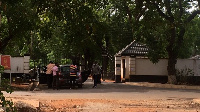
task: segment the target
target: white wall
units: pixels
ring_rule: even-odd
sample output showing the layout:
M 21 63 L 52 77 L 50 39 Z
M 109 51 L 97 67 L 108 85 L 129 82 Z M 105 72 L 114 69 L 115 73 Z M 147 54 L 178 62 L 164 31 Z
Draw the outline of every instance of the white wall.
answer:
M 194 74 L 194 76 L 200 76 L 200 60 L 188 59 L 179 59 L 177 60 L 176 69 L 182 70 L 184 69 L 188 69 L 188 68 L 192 70 L 193 70 Z
M 143 59 L 145 58 L 136 58 L 136 65 L 135 63 L 136 67 L 136 75 L 167 75 L 167 59 L 161 59 L 158 63 L 154 64 L 148 59 L 147 58 Z
M 129 58 L 129 69 L 130 67 L 129 72 L 130 75 L 135 75 L 136 71 L 135 73 L 136 70 L 135 67 L 136 69 L 135 63 L 136 65 L 135 60 L 135 58 Z
M 148 59 L 142 58 L 136 58 L 136 75 L 166 75 L 168 74 L 167 70 L 168 60 L 166 59 L 160 59 L 158 63 L 154 64 Z M 177 60 L 176 69 L 182 70 L 183 69 L 188 69 L 188 68 L 192 70 L 193 70 L 194 74 L 194 76 L 200 76 L 200 60 L 186 59 L 179 59 Z
M 24 57 L 11 57 L 11 73 L 24 73 Z M 5 70 L 5 73 L 10 73 L 10 70 Z

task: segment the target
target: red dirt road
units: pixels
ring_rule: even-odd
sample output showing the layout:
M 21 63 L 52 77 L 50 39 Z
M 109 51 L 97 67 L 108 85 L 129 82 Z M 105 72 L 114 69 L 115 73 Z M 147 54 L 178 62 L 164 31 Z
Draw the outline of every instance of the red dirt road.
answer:
M 73 89 L 71 90 L 67 88 L 63 88 L 59 90 L 55 90 L 49 89 L 44 85 L 40 85 L 38 91 L 16 91 L 11 94 L 5 94 L 8 99 L 12 99 L 15 103 L 21 101 L 32 105 L 38 109 L 38 112 L 200 112 L 200 106 L 199 102 L 200 96 L 198 90 L 188 90 L 162 89 L 141 87 L 137 86 L 127 85 L 123 83 L 116 84 L 111 81 L 106 81 L 104 82 L 96 88 L 92 88 L 92 82 L 90 78 L 84 84 L 82 89 Z M 21 85 L 25 88 L 27 86 Z

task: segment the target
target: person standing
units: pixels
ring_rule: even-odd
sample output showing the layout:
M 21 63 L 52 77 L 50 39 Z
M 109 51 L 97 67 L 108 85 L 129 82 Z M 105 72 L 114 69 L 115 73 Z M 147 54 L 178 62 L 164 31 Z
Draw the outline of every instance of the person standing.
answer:
M 46 74 L 47 78 L 47 84 L 48 88 L 52 88 L 52 81 L 53 79 L 52 68 L 56 65 L 54 64 L 53 63 L 51 60 L 47 66 Z
M 77 66 L 73 64 L 71 65 L 70 66 L 70 89 L 73 88 L 75 88 L 75 84 L 77 73 Z
M 59 83 L 59 72 L 58 67 L 59 67 L 58 63 L 55 63 L 55 65 L 52 69 L 53 74 L 53 78 L 52 85 L 53 89 L 55 89 L 55 86 L 58 91 Z
M 97 80 L 97 84 L 101 84 L 101 80 L 102 76 L 101 78 L 102 73 L 102 69 L 100 65 L 99 67 L 100 71 L 99 69 L 99 74 L 96 76 L 98 77 Z
M 96 60 L 92 66 L 92 70 L 91 71 L 94 83 L 93 88 L 96 88 L 97 87 L 98 77 L 100 74 L 100 67 L 97 63 Z

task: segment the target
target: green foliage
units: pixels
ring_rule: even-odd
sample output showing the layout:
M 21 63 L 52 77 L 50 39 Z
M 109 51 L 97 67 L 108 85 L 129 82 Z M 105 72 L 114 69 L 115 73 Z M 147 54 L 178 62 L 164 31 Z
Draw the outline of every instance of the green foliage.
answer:
M 52 51 L 51 53 L 49 53 L 47 54 L 47 58 L 52 61 L 55 61 L 55 57 Z
M 5 111 L 8 112 L 17 112 L 16 108 L 14 107 L 14 103 L 12 101 L 8 100 L 7 101 L 2 91 L 5 91 L 10 94 L 13 92 L 11 85 L 8 83 L 10 83 L 8 79 L 1 79 L 0 90 L 0 100 L 1 98 L 0 105 L 7 110 Z M 1 64 L 0 66 L 0 73 L 3 73 L 4 69 L 4 68 Z
M 68 64 L 72 64 L 72 61 L 69 59 L 62 59 L 60 64 L 63 65 Z
M 7 110 L 5 111 L 8 112 L 16 112 L 17 111 L 15 107 L 14 106 L 13 102 L 9 100 L 6 100 L 6 99 L 2 91 L 5 91 L 10 94 L 13 92 L 12 88 L 9 83 L 9 80 L 7 79 L 1 79 L 0 90 L 0 100 L 1 98 L 0 105 Z M 4 68 L 1 64 L 0 69 L 0 73 L 3 73 L 4 69 Z
M 4 69 L 4 66 L 0 65 L 0 73 L 3 73 Z
M 147 45 L 150 49 L 148 56 L 154 63 L 160 61 L 157 59 L 162 58 L 169 58 L 173 57 L 173 59 L 182 58 L 188 58 L 193 54 L 195 46 L 197 46 L 193 43 L 197 40 L 195 39 L 198 34 L 196 30 L 198 30 L 198 25 L 196 25 L 192 23 L 189 24 L 188 17 L 194 12 L 190 12 L 187 10 L 191 9 L 192 2 L 184 1 L 180 1 L 179 3 L 175 1 L 171 2 L 165 1 L 158 1 L 148 0 L 150 1 L 142 0 L 144 1 L 137 2 L 136 5 L 135 12 L 139 12 L 137 11 L 140 10 L 139 13 L 142 15 L 139 21 L 134 21 L 136 25 L 135 30 L 137 30 L 134 34 L 138 41 L 140 41 L 147 44 Z M 198 19 L 196 19 L 192 22 L 196 21 Z M 198 4 L 194 4 L 192 5 L 196 5 Z M 173 65 L 169 65 L 167 66 L 171 66 Z
M 195 55 L 193 56 L 200 54 L 200 31 L 199 33 L 200 27 L 200 19 L 199 17 L 195 17 L 193 21 L 191 21 L 191 23 L 186 27 L 187 31 L 185 34 L 184 38 L 186 41 L 184 43 L 185 46 L 181 48 L 181 51 L 186 51 L 187 49 L 187 52 L 183 54 L 187 55 L 187 57 L 190 57 L 191 55 Z
M 2 80 L 0 88 L 1 89 L 0 94 L 1 101 L 0 104 L 2 107 L 6 109 L 6 112 L 17 112 L 17 109 L 14 107 L 14 103 L 11 101 L 10 100 L 6 100 L 6 99 L 3 93 L 2 94 L 2 90 L 3 90 L 10 94 L 13 92 L 12 88 L 9 83 L 9 80 L 7 79 L 0 79 Z
M 4 38 L 9 37 L 9 29 L 12 25 L 17 26 L 15 35 L 9 42 L 7 46 L 4 50 L 4 53 L 9 54 L 13 56 L 19 56 L 26 54 L 30 54 L 32 59 L 39 63 L 39 59 L 46 60 L 53 60 L 59 63 L 63 59 L 80 59 L 80 56 L 82 56 L 90 63 L 94 60 L 101 60 L 103 50 L 113 55 L 121 49 L 132 41 L 132 33 L 131 24 L 129 24 L 127 18 L 123 17 L 126 11 L 123 10 L 123 6 L 120 5 L 125 2 L 102 0 L 104 1 L 92 1 L 88 0 L 84 1 L 42 1 L 38 0 L 30 1 L 32 0 L 26 2 L 22 0 L 15 3 L 17 4 L 12 4 L 9 2 L 5 2 L 7 9 L 11 9 L 15 8 L 15 10 L 3 10 L 2 21 L 2 34 Z M 13 19 L 12 24 L 9 24 L 8 13 Z M 13 16 L 20 13 L 20 17 Z M 126 4 L 130 3 L 131 0 L 129 0 Z M 115 10 L 119 7 L 119 11 Z M 17 12 L 19 8 L 21 12 Z M 112 13 L 108 12 L 112 10 Z M 19 23 L 23 21 L 23 24 Z M 12 35 L 15 29 L 13 29 Z
M 36 65 L 43 61 L 52 60 L 61 64 L 68 63 L 72 60 L 80 60 L 80 58 L 84 58 L 87 64 L 92 63 L 95 59 L 102 63 L 102 58 L 101 54 L 105 53 L 112 56 L 128 44 L 134 40 L 146 44 L 150 50 L 148 56 L 154 63 L 158 62 L 160 58 L 167 58 L 171 57 L 178 58 L 187 58 L 200 52 L 199 37 L 199 18 L 195 18 L 189 25 L 186 19 L 192 14 L 187 10 L 196 4 L 192 4 L 188 1 L 179 1 L 181 4 L 180 8 L 177 1 L 170 2 L 158 0 L 135 0 L 137 1 L 129 0 L 124 1 L 116 0 L 86 0 L 82 1 L 78 0 L 61 1 L 53 0 L 48 1 L 34 0 L 24 0 L 16 1 L 13 3 L 9 1 L 3 0 L 2 7 L 0 34 L 1 35 L 0 42 L 0 52 L 14 56 L 29 54 Z M 113 66 L 112 61 L 105 65 Z M 171 32 L 174 27 L 175 31 L 175 35 Z M 114 60 L 111 56 L 110 58 Z
M 31 69 L 33 69 L 40 63 L 35 61 L 36 60 L 30 60 L 29 67 Z
M 140 41 L 144 43 L 149 47 L 149 51 L 148 56 L 149 57 L 151 61 L 155 63 L 159 61 L 158 59 L 163 58 L 169 57 L 167 55 L 166 47 L 168 43 L 167 40 L 166 41 L 168 35 L 164 35 L 168 33 L 165 29 L 167 29 L 169 27 L 159 15 L 155 15 L 155 17 L 152 16 L 152 12 L 147 12 L 147 13 L 144 18 L 144 19 L 139 22 L 140 26 L 135 33 L 135 37 L 139 37 L 137 39 L 137 41 Z M 149 24 L 149 23 L 153 23 L 154 24 Z M 148 21 L 147 19 L 148 17 Z
M 29 50 L 24 50 L 25 47 L 23 46 L 29 46 L 29 39 L 31 36 L 31 30 L 33 30 L 35 26 L 36 21 L 38 20 L 36 12 L 36 10 L 32 9 L 34 7 L 31 7 L 31 0 L 18 0 L 20 1 L 16 1 L 13 3 L 5 1 L 2 1 L 2 5 L 1 3 L 2 8 L 1 19 L 2 21 L 0 29 L 1 29 L 0 32 L 1 36 L 0 41 L 2 43 L 0 47 L 0 52 L 2 52 L 5 54 L 9 54 L 13 56 L 17 56 L 25 54 L 29 54 Z

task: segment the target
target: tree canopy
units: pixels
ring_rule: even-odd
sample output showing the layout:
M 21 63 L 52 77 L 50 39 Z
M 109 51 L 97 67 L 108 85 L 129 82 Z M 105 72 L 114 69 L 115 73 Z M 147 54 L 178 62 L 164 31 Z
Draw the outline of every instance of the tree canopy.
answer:
M 77 0 L 20 0 L 16 1 L 12 0 L 0 0 L 1 12 L 0 17 L 1 22 L 0 27 L 0 54 L 9 54 L 13 56 L 18 56 L 28 54 L 32 57 L 30 58 L 37 61 L 47 59 L 59 62 L 63 59 L 70 59 L 79 64 L 84 64 L 86 68 L 90 68 L 94 60 L 98 60 L 103 65 L 102 59 L 106 66 L 104 71 L 107 71 L 113 63 L 114 54 L 134 40 L 144 43 L 150 48 L 148 56 L 152 62 L 156 63 L 161 58 L 168 58 L 168 76 L 175 76 L 175 66 L 177 58 L 187 58 L 193 55 L 199 54 L 199 41 L 200 41 L 198 32 L 199 26 L 199 16 L 197 16 L 200 12 L 199 1 L 195 0 L 185 1 L 187 0 L 140 0 Z M 107 57 L 102 57 L 103 54 Z

